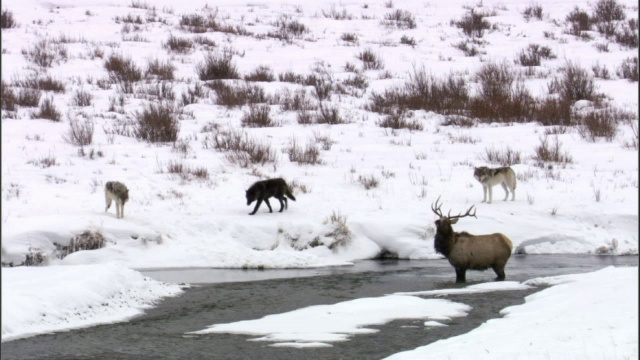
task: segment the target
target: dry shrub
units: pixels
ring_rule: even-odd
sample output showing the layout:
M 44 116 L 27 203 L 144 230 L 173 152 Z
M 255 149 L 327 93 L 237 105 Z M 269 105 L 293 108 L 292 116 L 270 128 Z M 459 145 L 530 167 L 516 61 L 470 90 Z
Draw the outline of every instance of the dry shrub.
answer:
M 26 255 L 25 260 L 21 265 L 28 266 L 43 266 L 48 264 L 48 257 L 43 251 L 43 250 L 37 247 L 32 247 L 30 246 Z
M 55 122 L 59 122 L 61 118 L 61 114 L 56 108 L 52 98 L 48 97 L 43 99 L 43 100 L 40 104 L 39 110 L 31 115 L 32 119 L 33 118 L 47 119 Z
M 73 106 L 84 107 L 91 106 L 92 101 L 93 97 L 92 93 L 89 92 L 82 89 L 77 89 L 73 94 L 73 96 L 71 102 Z
M 541 66 L 541 59 L 555 59 L 556 55 L 552 52 L 550 48 L 546 46 L 542 46 L 538 44 L 529 44 L 528 47 L 520 52 L 517 59 L 519 64 L 523 66 Z
M 490 163 L 497 164 L 504 167 L 522 163 L 522 159 L 521 152 L 514 150 L 508 146 L 502 150 L 498 150 L 494 148 L 485 148 L 485 153 L 481 155 L 481 159 L 485 161 Z
M 536 3 L 537 4 L 528 5 L 530 6 L 526 7 L 522 14 L 526 21 L 530 21 L 530 19 L 534 18 L 540 20 L 544 19 L 543 18 L 543 10 L 542 6 Z
M 81 119 L 69 112 L 68 119 L 69 127 L 67 131 L 63 136 L 63 140 L 73 145 L 78 146 L 86 146 L 91 144 L 94 132 L 94 121 L 86 119 Z
M 623 60 L 621 64 L 617 69 L 616 73 L 618 77 L 628 79 L 628 80 L 638 82 L 639 78 L 638 63 L 638 56 L 634 57 L 630 57 Z
M 22 50 L 22 54 L 30 61 L 41 67 L 51 67 L 55 64 L 59 64 L 68 60 L 68 52 L 66 46 L 62 44 L 58 44 L 49 39 L 40 39 L 29 49 Z
M 21 79 L 19 78 L 13 81 L 13 86 L 40 90 L 45 91 L 50 91 L 58 93 L 65 93 L 65 84 L 61 81 L 54 78 L 50 75 L 46 74 L 40 74 L 36 73 L 29 76 L 25 79 Z
M 159 59 L 150 59 L 147 65 L 147 69 L 145 73 L 146 78 L 154 78 L 158 80 L 173 80 L 174 76 L 175 66 L 169 61 L 162 61 Z
M 630 119 L 632 115 L 610 107 L 606 107 L 602 109 L 596 109 L 582 113 L 575 114 L 578 133 L 585 139 L 591 142 L 595 142 L 598 138 L 602 138 L 610 142 L 615 138 L 618 130 L 618 125 L 620 121 Z
M 3 9 L 1 12 L 0 17 L 0 28 L 5 29 L 7 29 L 17 27 L 17 23 L 14 18 L 13 13 L 7 9 Z
M 567 32 L 575 36 L 580 36 L 585 31 L 591 30 L 593 22 L 588 13 L 580 9 L 576 6 L 566 17 L 565 19 L 569 24 L 569 28 Z
M 323 236 L 334 239 L 332 243 L 328 245 L 330 249 L 335 251 L 339 247 L 344 247 L 348 245 L 351 241 L 353 237 L 352 231 L 347 224 L 347 217 L 340 214 L 339 212 L 333 211 L 331 215 L 325 220 L 324 224 L 329 224 L 333 227 L 332 231 L 328 232 Z
M 219 80 L 208 83 L 207 86 L 214 90 L 216 94 L 216 104 L 225 106 L 234 107 L 242 106 L 248 104 L 265 103 L 267 100 L 264 90 L 262 86 L 244 83 L 234 83 L 230 84 Z
M 275 81 L 275 77 L 271 68 L 265 65 L 261 65 L 252 72 L 243 78 L 247 81 L 252 81 L 271 82 Z
M 187 54 L 191 53 L 194 49 L 194 42 L 187 38 L 183 38 L 177 37 L 172 34 L 171 33 L 166 42 L 162 43 L 163 48 L 167 49 L 170 52 L 181 54 Z
M 283 151 L 288 154 L 289 160 L 296 163 L 300 164 L 315 165 L 320 165 L 324 163 L 320 158 L 320 151 L 316 145 L 313 141 L 309 141 L 307 145 L 304 148 L 298 144 L 296 138 L 292 138 L 290 142 L 288 147 L 284 148 Z
M 226 48 L 219 52 L 207 52 L 205 56 L 204 61 L 196 66 L 196 71 L 200 79 L 204 81 L 224 79 L 239 79 L 240 77 L 236 66 L 233 62 L 233 49 Z
M 389 13 L 385 14 L 384 19 L 382 22 L 383 25 L 389 27 L 396 27 L 400 29 L 412 29 L 416 28 L 416 23 L 415 18 L 411 12 L 404 10 L 398 9 Z
M 15 100 L 15 104 L 19 106 L 28 107 L 36 107 L 40 104 L 40 100 L 43 93 L 38 89 L 29 88 L 25 88 L 19 90 L 16 95 Z
M 85 250 L 94 250 L 99 249 L 104 247 L 106 243 L 105 239 L 101 232 L 87 230 L 80 234 L 71 238 L 69 244 L 65 246 L 60 244 L 54 243 L 58 251 L 58 257 L 61 259 L 75 252 Z
M 153 143 L 158 142 L 173 142 L 177 140 L 180 124 L 175 113 L 172 105 L 166 102 L 162 102 L 158 104 L 151 103 L 144 107 L 142 111 L 137 111 L 134 115 L 136 122 L 135 137 L 141 140 Z
M 364 175 L 366 176 L 360 175 L 358 178 L 358 182 L 362 184 L 366 190 L 370 190 L 369 189 L 378 187 L 380 183 L 379 179 L 372 174 L 370 175 Z
M 267 163 L 277 164 L 277 153 L 271 147 L 269 143 L 256 140 L 251 138 L 245 132 L 232 130 L 228 131 L 215 129 L 212 134 L 205 137 L 203 144 L 205 148 L 212 148 L 221 151 L 226 152 L 225 158 L 232 164 L 247 168 L 253 165 L 263 165 Z
M 366 49 L 355 56 L 362 61 L 365 70 L 378 70 L 384 67 L 384 63 L 380 56 L 381 55 L 376 54 L 372 49 Z
M 192 104 L 197 103 L 199 99 L 208 96 L 207 90 L 203 87 L 201 83 L 197 82 L 192 87 L 188 87 L 186 93 L 181 94 L 180 106 L 183 107 Z
M 0 95 L 1 107 L 2 110 L 11 111 L 16 111 L 17 107 L 17 98 L 15 92 L 6 84 L 3 79 L 1 82 L 1 91 Z
M 272 119 L 270 115 L 270 106 L 265 104 L 249 104 L 249 111 L 245 112 L 241 120 L 242 125 L 248 127 L 271 127 L 278 126 L 277 122 Z
M 561 150 L 562 145 L 557 136 L 555 136 L 553 144 L 549 142 L 548 136 L 545 135 L 544 137 L 540 137 L 540 144 L 534 148 L 534 154 L 532 158 L 536 163 L 537 166 L 544 167 L 544 164 L 552 162 L 564 165 L 574 162 L 572 158 L 567 152 Z
M 485 14 L 476 12 L 474 9 L 470 9 L 463 17 L 460 21 L 453 22 L 455 25 L 462 30 L 464 34 L 470 37 L 476 37 L 480 38 L 484 36 L 484 31 L 490 29 L 491 25 L 485 18 Z
M 384 128 L 399 129 L 408 129 L 414 131 L 423 131 L 423 126 L 421 122 L 417 120 L 409 118 L 413 115 L 409 112 L 395 111 L 390 114 L 384 115 L 383 119 L 378 124 L 379 126 Z

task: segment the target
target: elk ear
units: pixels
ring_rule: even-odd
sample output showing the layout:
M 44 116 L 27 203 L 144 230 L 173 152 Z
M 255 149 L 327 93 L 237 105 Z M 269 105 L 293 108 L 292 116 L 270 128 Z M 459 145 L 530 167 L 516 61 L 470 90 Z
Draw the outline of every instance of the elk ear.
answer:
M 451 224 L 455 224 L 457 223 L 459 219 L 455 218 L 457 219 L 451 219 L 450 222 Z

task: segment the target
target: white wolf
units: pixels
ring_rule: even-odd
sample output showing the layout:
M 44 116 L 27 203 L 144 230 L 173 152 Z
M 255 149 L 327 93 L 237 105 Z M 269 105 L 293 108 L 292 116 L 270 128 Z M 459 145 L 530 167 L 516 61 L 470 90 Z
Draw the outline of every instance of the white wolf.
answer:
M 483 202 L 492 203 L 492 187 L 500 183 L 505 191 L 505 202 L 508 198 L 509 192 L 510 189 L 512 196 L 512 201 L 515 200 L 516 176 L 515 172 L 509 167 L 490 168 L 485 167 L 474 168 L 474 177 L 482 184 L 484 196 Z M 488 194 L 488 202 L 487 199 L 487 192 Z
M 106 204 L 105 213 L 110 208 L 112 201 L 115 201 L 116 206 L 117 218 L 123 218 L 124 214 L 124 206 L 129 198 L 128 189 L 123 183 L 115 181 L 108 181 L 105 186 L 105 200 Z

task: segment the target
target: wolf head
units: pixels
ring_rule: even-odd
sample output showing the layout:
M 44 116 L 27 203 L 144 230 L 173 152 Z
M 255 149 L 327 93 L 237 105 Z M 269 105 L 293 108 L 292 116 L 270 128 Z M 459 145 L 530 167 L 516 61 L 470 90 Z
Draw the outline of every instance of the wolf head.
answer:
M 254 192 L 250 190 L 246 190 L 246 193 L 247 205 L 249 205 L 254 201 L 256 200 L 256 196 Z
M 478 168 L 474 168 L 474 178 L 480 182 L 482 183 L 487 178 L 488 174 L 487 170 L 489 169 L 486 167 L 476 167 Z

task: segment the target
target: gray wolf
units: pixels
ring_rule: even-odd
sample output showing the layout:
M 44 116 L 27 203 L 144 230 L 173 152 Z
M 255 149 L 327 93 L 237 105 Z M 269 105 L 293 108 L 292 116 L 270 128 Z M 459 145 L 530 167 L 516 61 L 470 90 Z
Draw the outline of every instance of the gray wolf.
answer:
M 112 201 L 115 201 L 116 206 L 117 218 L 123 218 L 124 214 L 124 207 L 125 203 L 129 200 L 129 196 L 128 189 L 123 183 L 115 181 L 108 181 L 105 186 L 105 200 L 106 204 L 105 213 L 110 208 Z
M 513 201 L 515 200 L 516 178 L 515 172 L 509 167 L 490 168 L 486 167 L 478 167 L 474 169 L 474 177 L 482 184 L 483 188 L 484 198 L 482 202 L 486 202 L 490 204 L 492 201 L 492 188 L 496 185 L 501 184 L 505 192 L 505 201 L 508 199 L 509 191 L 511 191 Z M 487 192 L 488 194 L 488 201 L 487 198 Z
M 270 212 L 273 212 L 270 204 L 268 200 L 270 197 L 274 197 L 279 200 L 281 208 L 280 208 L 279 212 L 281 212 L 288 207 L 287 198 L 295 201 L 296 199 L 292 194 L 285 180 L 281 178 L 274 178 L 255 182 L 246 192 L 247 205 L 250 205 L 253 201 L 257 201 L 254 210 L 250 214 L 251 216 L 255 214 L 263 201 L 265 202 L 268 207 Z

